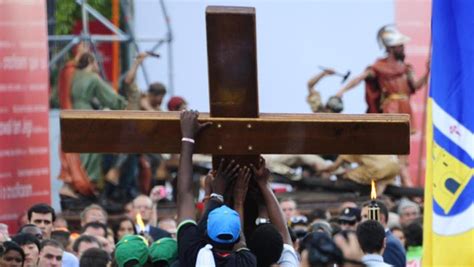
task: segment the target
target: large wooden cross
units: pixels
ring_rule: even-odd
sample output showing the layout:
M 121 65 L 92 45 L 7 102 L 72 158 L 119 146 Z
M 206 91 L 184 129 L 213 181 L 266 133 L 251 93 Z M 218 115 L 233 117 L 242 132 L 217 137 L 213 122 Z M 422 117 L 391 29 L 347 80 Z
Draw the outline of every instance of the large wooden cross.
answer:
M 257 61 L 256 41 L 255 9 L 242 7 L 208 7 L 206 11 L 210 104 L 210 114 L 201 114 L 200 121 L 213 121 L 212 126 L 204 130 L 197 142 L 195 152 L 217 156 L 229 156 L 255 159 L 259 154 L 409 154 L 409 116 L 400 114 L 378 114 L 356 115 L 334 114 L 259 114 L 258 102 Z M 181 141 L 179 113 L 172 112 L 108 111 L 91 111 L 67 110 L 61 112 L 61 129 L 62 147 L 65 152 L 138 153 L 179 153 Z
M 231 157 L 243 164 L 256 163 L 259 154 L 409 154 L 409 115 L 393 114 L 345 115 L 341 114 L 259 114 L 258 99 L 257 64 L 255 17 L 254 8 L 230 7 L 208 7 L 206 11 L 210 104 L 210 114 L 201 114 L 199 120 L 213 122 L 212 126 L 205 129 L 200 135 L 196 144 L 195 153 L 213 154 L 214 167 L 219 157 Z M 180 153 L 181 139 L 179 113 L 173 112 L 109 111 L 76 111 L 61 111 L 61 129 L 62 147 L 65 152 L 136 153 Z M 257 214 L 255 200 L 246 203 L 246 233 L 250 232 Z

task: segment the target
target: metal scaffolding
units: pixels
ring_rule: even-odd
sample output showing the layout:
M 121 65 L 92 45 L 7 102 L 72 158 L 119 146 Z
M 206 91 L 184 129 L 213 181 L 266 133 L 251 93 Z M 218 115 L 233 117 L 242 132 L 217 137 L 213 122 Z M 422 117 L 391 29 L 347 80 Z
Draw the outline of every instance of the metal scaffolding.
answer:
M 173 67 L 172 44 L 173 36 L 169 18 L 164 0 L 159 0 L 161 11 L 165 20 L 166 32 L 164 38 L 144 37 L 136 37 L 133 28 L 130 24 L 132 20 L 131 3 L 132 0 L 120 0 L 120 6 L 124 16 L 124 20 L 125 32 L 116 26 L 99 12 L 88 4 L 86 0 L 76 0 L 76 4 L 81 7 L 81 12 L 82 32 L 77 35 L 72 34 L 68 35 L 48 35 L 48 41 L 58 43 L 66 43 L 64 47 L 59 51 L 50 57 L 49 68 L 51 69 L 77 44 L 84 41 L 89 43 L 92 51 L 99 64 L 101 76 L 106 79 L 102 61 L 98 56 L 96 44 L 100 42 L 118 42 L 131 44 L 137 54 L 141 52 L 137 42 L 151 42 L 156 43 L 149 52 L 156 52 L 162 45 L 166 44 L 168 52 L 167 63 L 169 69 L 168 74 L 168 86 L 170 94 L 174 95 Z M 93 17 L 110 30 L 113 34 L 91 34 L 89 30 L 89 15 Z M 147 87 L 149 84 L 149 77 L 145 66 L 142 62 L 141 68 Z M 126 73 L 122 73 L 119 80 L 122 80 Z

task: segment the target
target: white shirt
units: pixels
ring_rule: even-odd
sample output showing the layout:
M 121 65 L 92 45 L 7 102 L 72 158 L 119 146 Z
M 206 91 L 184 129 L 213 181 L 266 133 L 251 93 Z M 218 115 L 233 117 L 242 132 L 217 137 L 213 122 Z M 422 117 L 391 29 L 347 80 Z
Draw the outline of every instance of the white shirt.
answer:
M 281 256 L 277 263 L 280 267 L 298 267 L 300 264 L 297 253 L 296 252 L 292 246 L 287 244 L 283 244 L 283 250 L 281 254 Z
M 382 256 L 377 254 L 365 254 L 362 258 L 362 262 L 368 267 L 390 267 L 393 265 L 390 265 L 384 262 Z

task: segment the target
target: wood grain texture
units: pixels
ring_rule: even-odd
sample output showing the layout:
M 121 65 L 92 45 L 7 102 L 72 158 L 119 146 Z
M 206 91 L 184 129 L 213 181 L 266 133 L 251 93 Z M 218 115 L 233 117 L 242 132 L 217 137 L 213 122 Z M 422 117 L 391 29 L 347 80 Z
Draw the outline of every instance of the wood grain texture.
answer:
M 229 118 L 211 117 L 207 114 L 200 114 L 200 121 L 211 121 L 213 125 L 203 130 L 196 140 L 196 153 L 219 155 L 295 154 L 409 154 L 409 116 L 402 114 L 376 114 L 356 115 L 334 114 L 261 114 L 259 118 Z M 65 152 L 80 152 L 135 153 L 139 152 L 180 153 L 181 139 L 179 113 L 175 112 L 106 111 L 71 111 L 61 111 L 61 130 L 62 146 Z

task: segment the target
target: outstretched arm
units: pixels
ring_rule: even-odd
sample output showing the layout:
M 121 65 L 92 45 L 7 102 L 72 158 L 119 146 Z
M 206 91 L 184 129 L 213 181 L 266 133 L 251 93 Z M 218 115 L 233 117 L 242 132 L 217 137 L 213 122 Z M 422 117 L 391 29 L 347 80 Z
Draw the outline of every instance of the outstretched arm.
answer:
M 368 69 L 361 74 L 350 81 L 342 88 L 340 89 L 336 95 L 338 97 L 342 97 L 343 94 L 348 91 L 352 89 L 358 85 L 361 82 L 371 76 L 375 76 L 375 74 L 372 70 Z
M 319 170 L 317 171 L 322 172 L 333 172 L 339 168 L 344 162 L 343 158 L 340 156 L 338 156 L 336 160 L 330 165 Z
M 427 67 L 425 74 L 417 80 L 415 80 L 414 76 L 413 71 L 410 71 L 408 75 L 408 78 L 410 83 L 415 91 L 419 89 L 425 85 L 428 81 L 430 73 L 430 60 L 429 62 L 428 60 L 426 68 Z
M 326 69 L 317 75 L 311 78 L 307 83 L 308 89 L 309 94 L 311 94 L 315 91 L 314 87 L 322 78 L 326 76 L 332 75 L 336 72 L 334 70 L 330 69 Z
M 148 54 L 143 52 L 138 54 L 130 69 L 129 70 L 126 75 L 124 81 L 127 84 L 132 84 L 135 80 L 137 71 L 139 67 L 142 63 L 144 59 L 148 56 Z
M 206 123 L 202 124 L 198 123 L 198 112 L 194 111 L 185 111 L 181 113 L 181 128 L 182 136 L 180 162 L 178 170 L 177 194 L 178 224 L 187 219 L 195 220 L 195 209 L 192 184 L 192 172 L 193 168 L 192 163 L 192 157 L 194 149 L 194 140 L 201 129 L 209 125 L 211 123 Z
M 285 244 L 292 245 L 291 238 L 286 224 L 285 219 L 283 212 L 280 207 L 277 199 L 272 190 L 268 181 L 270 177 L 270 172 L 265 166 L 265 162 L 262 157 L 260 160 L 260 165 L 257 170 L 253 165 L 252 167 L 258 186 L 262 194 L 267 210 L 270 220 L 276 228 L 282 237 Z

